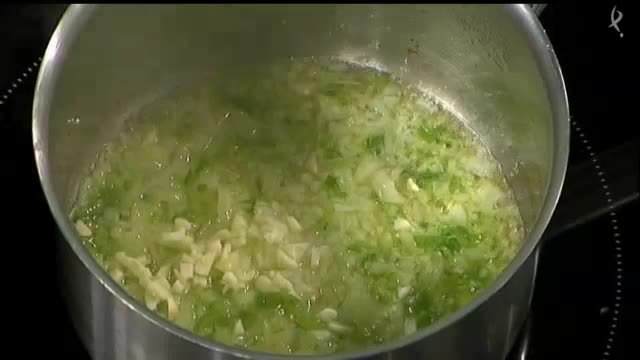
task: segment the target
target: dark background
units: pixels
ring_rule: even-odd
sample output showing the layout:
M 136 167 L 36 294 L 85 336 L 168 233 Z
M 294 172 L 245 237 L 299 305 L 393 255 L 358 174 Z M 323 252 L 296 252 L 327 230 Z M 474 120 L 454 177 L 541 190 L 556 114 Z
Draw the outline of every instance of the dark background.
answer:
M 639 44 L 630 24 L 638 18 L 626 3 L 617 3 L 617 8 L 624 14 L 619 26 L 625 37 L 609 27 L 613 2 L 594 2 L 587 4 L 549 4 L 540 18 L 556 51 L 565 78 L 573 122 L 569 173 L 555 219 L 559 230 L 547 236 L 543 244 L 528 337 L 530 345 L 525 359 L 638 359 L 632 348 L 640 334 L 637 330 L 640 274 L 638 176 L 638 146 L 637 113 L 630 108 L 638 102 L 635 76 L 638 62 L 630 44 Z M 5 259 L 3 301 L 11 301 L 6 316 L 15 337 L 31 341 L 32 346 L 18 346 L 28 356 L 63 356 L 67 358 L 87 358 L 68 322 L 68 317 L 58 294 L 53 240 L 55 228 L 40 189 L 32 153 L 30 115 L 36 66 L 65 5 L 0 5 L 0 139 L 3 168 L 0 173 L 3 185 L 3 235 Z M 616 204 L 620 205 L 613 217 L 608 213 L 606 197 L 592 159 L 598 157 Z M 611 219 L 616 219 L 621 242 L 620 251 L 616 250 Z M 618 272 L 622 275 L 620 293 L 616 293 Z M 53 341 L 54 346 L 45 345 L 41 338 Z
M 572 127 L 571 163 L 574 167 L 590 160 L 590 155 L 575 128 L 580 127 L 596 154 L 602 154 L 623 144 L 635 143 L 631 153 L 623 153 L 601 164 L 604 170 L 625 163 L 626 173 L 635 172 L 635 180 L 626 186 L 611 187 L 612 196 L 619 196 L 634 191 L 637 199 L 616 212 L 622 246 L 621 258 L 617 258 L 610 215 L 606 215 L 581 225 L 547 241 L 543 246 L 540 269 L 533 307 L 533 330 L 531 353 L 535 359 L 636 359 L 640 357 L 635 349 L 638 337 L 640 267 L 639 227 L 640 211 L 637 198 L 638 186 L 638 116 L 631 108 L 637 101 L 636 80 L 630 75 L 637 70 L 638 57 L 635 52 L 638 42 L 632 23 L 637 23 L 637 16 L 627 4 L 606 1 L 577 4 L 561 3 L 548 5 L 540 18 L 555 49 L 565 78 L 572 119 L 577 125 Z M 596 171 L 591 165 L 584 178 L 565 182 L 565 188 L 583 186 L 583 196 L 597 195 L 605 207 L 604 191 L 597 184 Z M 614 329 L 610 327 L 615 305 L 617 264 L 618 259 L 622 262 L 622 279 L 620 321 Z M 624 14 L 618 25 L 624 37 L 609 27 L 613 5 Z M 624 173 L 608 176 L 608 183 L 613 182 Z M 570 204 L 569 209 L 578 213 L 584 210 Z M 605 355 L 606 344 L 610 344 L 609 356 Z

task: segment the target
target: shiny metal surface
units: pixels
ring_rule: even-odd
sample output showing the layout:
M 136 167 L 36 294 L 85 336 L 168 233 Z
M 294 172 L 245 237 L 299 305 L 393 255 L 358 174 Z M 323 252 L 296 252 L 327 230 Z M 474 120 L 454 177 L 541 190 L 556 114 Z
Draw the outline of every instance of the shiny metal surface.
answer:
M 94 359 L 181 359 L 294 358 L 241 350 L 205 340 L 175 326 L 154 315 L 117 286 L 84 249 L 66 216 L 78 181 L 103 144 L 118 134 L 126 114 L 172 88 L 201 78 L 231 78 L 245 70 L 295 56 L 332 56 L 381 68 L 423 89 L 437 98 L 481 136 L 501 164 L 518 202 L 528 235 L 516 258 L 498 280 L 467 306 L 429 328 L 402 339 L 354 353 L 340 354 L 323 358 L 375 358 L 502 359 L 506 355 L 528 312 L 538 256 L 535 250 L 557 202 L 566 171 L 569 138 L 568 105 L 561 72 L 554 53 L 534 13 L 525 5 L 106 5 L 74 5 L 69 8 L 52 37 L 41 66 L 33 106 L 33 142 L 39 174 L 49 205 L 61 232 L 60 247 L 63 258 L 63 284 L 75 326 Z
M 529 4 L 529 5 L 534 13 L 539 16 L 543 11 L 546 8 L 547 4 Z

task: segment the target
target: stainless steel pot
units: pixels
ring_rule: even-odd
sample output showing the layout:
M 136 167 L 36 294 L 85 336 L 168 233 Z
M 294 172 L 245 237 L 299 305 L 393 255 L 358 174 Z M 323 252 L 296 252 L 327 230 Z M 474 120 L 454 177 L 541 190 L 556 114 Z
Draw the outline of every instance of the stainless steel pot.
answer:
M 566 170 L 569 139 L 568 106 L 561 72 L 551 46 L 534 13 L 526 5 L 414 5 L 145 5 L 72 5 L 64 15 L 47 48 L 39 74 L 33 108 L 33 139 L 40 179 L 50 207 L 61 232 L 62 281 L 73 321 L 87 348 L 95 359 L 192 359 L 277 358 L 281 357 L 233 348 L 202 339 L 163 320 L 127 295 L 99 266 L 81 244 L 66 215 L 78 180 L 104 143 L 116 136 L 127 113 L 165 90 L 208 74 L 230 78 L 244 70 L 292 56 L 333 56 L 378 66 L 434 94 L 483 138 L 501 164 L 516 195 L 528 234 L 518 255 L 496 282 L 468 305 L 438 323 L 411 336 L 355 353 L 333 355 L 327 358 L 503 359 L 527 315 L 535 276 L 538 243 L 556 206 Z

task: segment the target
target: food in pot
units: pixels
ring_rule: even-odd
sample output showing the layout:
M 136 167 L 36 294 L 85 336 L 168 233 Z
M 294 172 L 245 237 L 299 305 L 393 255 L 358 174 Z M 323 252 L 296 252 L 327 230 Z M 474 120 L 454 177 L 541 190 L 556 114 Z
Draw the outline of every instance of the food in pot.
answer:
M 523 236 L 518 209 L 497 163 L 470 131 L 427 96 L 381 72 L 333 61 L 295 60 L 229 84 L 185 89 L 147 105 L 130 118 L 128 131 L 106 147 L 81 186 L 71 216 L 85 245 L 110 275 L 134 297 L 170 321 L 197 334 L 222 343 L 275 353 L 320 354 L 357 349 L 411 334 L 430 325 L 466 304 L 496 278 L 515 255 Z

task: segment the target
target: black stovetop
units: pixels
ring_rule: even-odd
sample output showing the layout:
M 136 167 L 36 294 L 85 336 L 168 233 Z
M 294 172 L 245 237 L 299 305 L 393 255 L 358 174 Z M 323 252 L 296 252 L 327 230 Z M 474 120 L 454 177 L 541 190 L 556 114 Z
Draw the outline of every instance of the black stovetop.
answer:
M 572 117 L 572 131 L 570 165 L 561 200 L 542 245 L 537 280 L 531 314 L 518 344 L 512 351 L 511 359 L 631 359 L 631 339 L 635 339 L 632 324 L 639 317 L 634 305 L 640 303 L 635 285 L 640 281 L 638 236 L 639 232 L 638 167 L 639 132 L 630 114 L 631 98 L 631 43 L 635 41 L 626 13 L 631 8 L 619 3 L 616 8 L 624 14 L 618 25 L 624 37 L 610 26 L 613 3 L 587 5 L 549 4 L 540 18 L 555 48 L 566 82 Z M 31 146 L 31 109 L 36 72 L 48 40 L 65 5 L 0 5 L 0 121 L 0 143 L 5 146 L 3 180 L 7 183 L 4 207 L 12 208 L 3 228 L 17 231 L 5 233 L 5 254 L 18 262 L 2 273 L 19 275 L 9 277 L 11 299 L 17 301 L 9 318 L 17 317 L 14 331 L 30 339 L 34 336 L 53 339 L 55 346 L 38 345 L 20 348 L 34 355 L 57 355 L 69 358 L 89 359 L 87 353 L 79 343 L 57 289 L 53 237 L 55 227 L 40 189 Z

